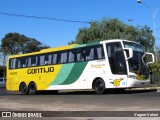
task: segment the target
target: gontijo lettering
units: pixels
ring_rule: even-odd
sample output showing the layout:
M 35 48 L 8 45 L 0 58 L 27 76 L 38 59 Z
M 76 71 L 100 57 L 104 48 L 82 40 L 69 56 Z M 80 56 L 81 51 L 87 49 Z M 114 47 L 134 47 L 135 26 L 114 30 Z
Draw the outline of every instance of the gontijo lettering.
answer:
M 54 72 L 54 67 L 49 67 L 47 68 L 43 67 L 45 68 L 40 68 L 28 69 L 27 72 L 28 74 L 32 74 L 45 73 Z

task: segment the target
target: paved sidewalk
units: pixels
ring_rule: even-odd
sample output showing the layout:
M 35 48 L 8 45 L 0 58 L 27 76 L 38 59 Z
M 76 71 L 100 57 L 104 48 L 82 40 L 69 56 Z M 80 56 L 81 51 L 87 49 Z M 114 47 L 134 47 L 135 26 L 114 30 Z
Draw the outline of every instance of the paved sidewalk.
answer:
M 148 87 L 140 88 L 136 88 L 126 89 L 129 90 L 157 90 L 157 92 L 160 92 L 160 87 L 154 87 L 156 86 L 152 87 Z

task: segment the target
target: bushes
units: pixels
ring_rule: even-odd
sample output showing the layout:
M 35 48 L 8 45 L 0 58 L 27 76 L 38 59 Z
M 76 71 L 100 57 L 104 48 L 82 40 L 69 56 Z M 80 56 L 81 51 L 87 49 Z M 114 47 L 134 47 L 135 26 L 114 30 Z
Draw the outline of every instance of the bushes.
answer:
M 152 64 L 149 66 L 152 73 L 152 82 L 156 84 L 158 85 L 156 86 L 160 86 L 160 61 L 159 61 L 157 62 L 156 62 Z
M 5 77 L 6 75 L 6 66 L 0 66 L 0 77 Z
M 150 69 L 151 69 L 153 75 L 160 75 L 160 61 L 156 62 L 150 65 Z

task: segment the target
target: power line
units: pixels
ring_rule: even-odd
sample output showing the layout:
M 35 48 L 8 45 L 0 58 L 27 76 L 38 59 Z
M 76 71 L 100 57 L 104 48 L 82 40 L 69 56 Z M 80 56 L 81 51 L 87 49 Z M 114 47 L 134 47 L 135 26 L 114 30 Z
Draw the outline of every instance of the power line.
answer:
M 10 16 L 19 17 L 27 18 L 40 19 L 52 20 L 65 22 L 69 22 L 82 23 L 89 24 L 92 22 L 86 21 L 72 20 L 62 19 L 52 17 L 40 16 L 35 16 L 20 14 L 11 13 L 5 12 L 1 12 L 0 10 L 0 15 Z

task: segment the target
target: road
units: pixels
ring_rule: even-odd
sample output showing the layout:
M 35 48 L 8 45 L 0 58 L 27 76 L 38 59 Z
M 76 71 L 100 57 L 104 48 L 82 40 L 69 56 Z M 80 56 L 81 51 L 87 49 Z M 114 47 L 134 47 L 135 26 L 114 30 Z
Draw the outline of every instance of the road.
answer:
M 82 92 L 81 91 L 75 92 L 61 92 L 56 95 L 54 95 L 50 93 L 40 93 L 37 95 L 22 95 L 19 93 L 6 93 L 4 89 L 0 95 L 0 107 L 1 109 L 20 110 L 27 110 L 58 111 L 74 111 L 85 111 L 95 111 L 93 110 L 100 111 L 107 111 L 118 110 L 122 111 L 135 110 L 160 110 L 160 102 L 159 104 L 160 96 L 160 92 L 154 91 L 141 91 L 143 90 L 135 91 L 127 91 L 121 94 L 110 92 L 103 95 L 97 95 L 93 92 L 92 91 L 86 92 L 88 91 Z
M 3 89 L 4 90 L 0 89 L 0 111 L 160 111 L 160 101 L 159 103 L 160 97 L 160 92 L 158 92 L 154 90 L 137 90 L 130 90 L 120 94 L 113 92 L 109 92 L 103 95 L 96 95 L 93 91 L 89 91 L 81 92 L 83 91 L 71 92 L 66 92 L 62 91 L 60 92 L 56 95 L 54 95 L 48 92 L 42 93 L 37 94 L 39 95 L 21 95 L 20 93 L 16 92 L 7 92 Z

